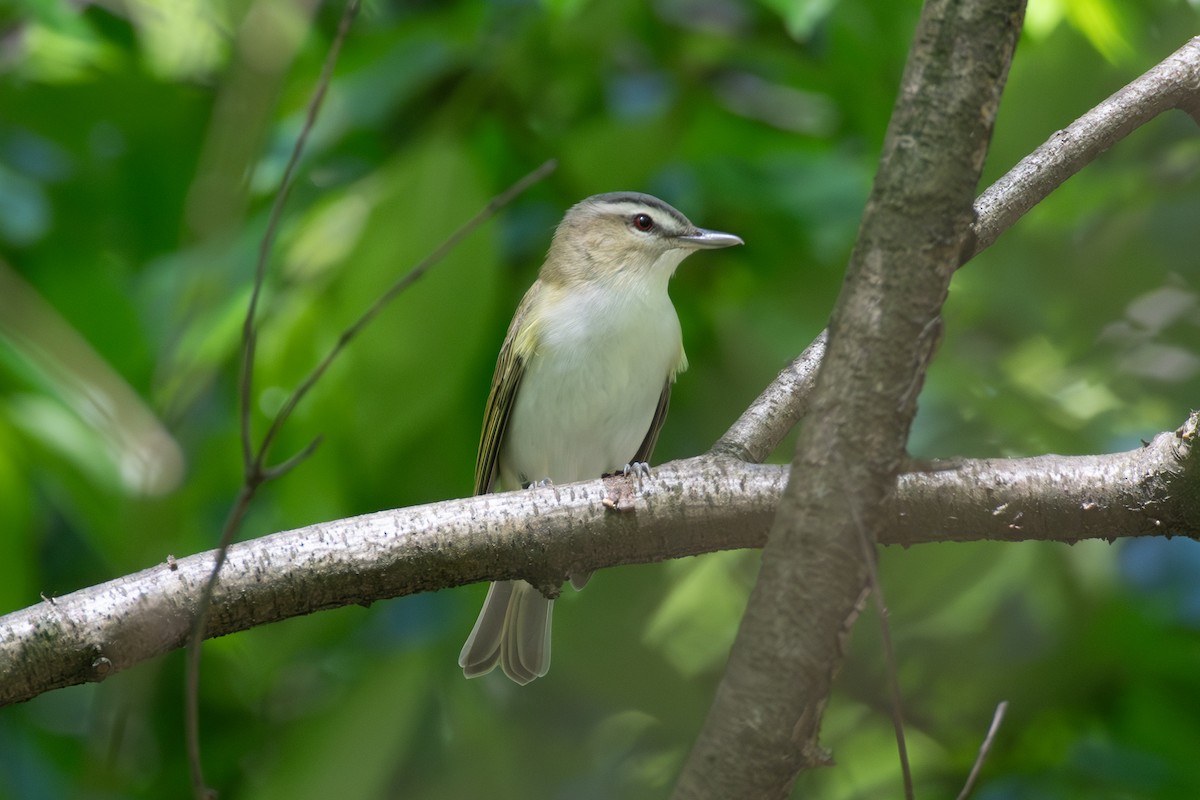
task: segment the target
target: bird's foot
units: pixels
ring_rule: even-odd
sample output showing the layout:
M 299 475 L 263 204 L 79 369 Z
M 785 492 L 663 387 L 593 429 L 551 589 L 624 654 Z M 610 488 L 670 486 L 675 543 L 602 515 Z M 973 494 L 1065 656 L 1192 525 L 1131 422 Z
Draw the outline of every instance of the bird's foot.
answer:
M 627 477 L 631 475 L 637 477 L 640 486 L 642 479 L 651 477 L 651 470 L 650 465 L 646 462 L 630 462 L 625 465 L 623 469 L 623 475 Z
M 633 509 L 635 492 L 628 481 L 621 481 L 616 485 L 608 484 L 609 494 L 602 500 L 603 504 L 607 509 L 617 511 L 628 511 Z M 636 478 L 638 491 L 642 488 L 643 480 L 651 476 L 651 470 L 649 464 L 645 462 L 630 462 L 624 466 L 622 470 L 602 477 L 607 478 Z
M 623 476 L 636 478 L 638 489 L 643 489 L 643 480 L 651 477 L 651 470 L 650 466 L 647 462 L 635 461 L 625 465 L 622 471 Z

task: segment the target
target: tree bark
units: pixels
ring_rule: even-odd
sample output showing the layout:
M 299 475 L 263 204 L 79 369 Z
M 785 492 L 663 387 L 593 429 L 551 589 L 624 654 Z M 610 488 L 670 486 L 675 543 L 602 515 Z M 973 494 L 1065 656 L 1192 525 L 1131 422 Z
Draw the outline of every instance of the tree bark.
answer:
M 972 251 L 973 199 L 990 140 L 995 114 L 1023 18 L 1024 0 L 927 0 L 920 18 L 876 178 L 842 290 L 830 321 L 828 344 L 792 463 L 791 476 L 763 554 L 762 566 L 709 715 L 676 786 L 673 798 L 786 798 L 800 770 L 828 762 L 816 739 L 832 680 L 844 657 L 844 640 L 863 602 L 873 542 L 885 519 L 885 501 L 894 490 L 925 370 L 940 336 L 940 311 L 952 274 Z
M 1193 37 L 1177 51 L 1065 128 L 1052 135 L 1049 140 L 1025 158 L 984 193 L 975 204 L 979 219 L 975 227 L 975 241 L 971 255 L 976 255 L 994 242 L 998 236 L 1070 177 L 1138 127 L 1168 110 L 1181 109 L 1200 124 L 1200 37 Z
M 704 456 L 659 466 L 640 490 L 623 478 L 441 502 L 321 523 L 232 545 L 213 599 L 205 637 L 214 637 L 325 609 L 484 581 L 540 575 L 545 582 L 573 572 L 634 563 L 646 563 L 727 549 L 763 547 L 787 480 L 787 467 L 750 465 L 723 457 Z M 880 540 L 888 544 L 985 540 L 1077 540 L 1163 534 L 1200 536 L 1200 416 L 1197 412 L 1179 430 L 1158 435 L 1146 448 L 1110 455 L 961 461 L 937 470 L 902 474 Z M 184 645 L 215 554 L 211 551 L 164 562 L 143 571 L 42 602 L 0 618 L 0 706 L 20 702 L 56 688 L 102 679 Z M 632 513 L 622 513 L 605 506 L 606 498 L 624 505 Z
M 1194 37 L 1163 61 L 1080 117 L 1064 130 L 1057 133 L 998 180 L 975 201 L 974 241 L 971 258 L 991 246 L 1003 232 L 1014 225 L 1025 213 L 1121 139 L 1164 112 L 1179 109 L 1200 120 L 1200 37 Z M 761 464 L 796 423 L 808 412 L 809 396 L 826 346 L 827 332 L 822 332 L 765 390 L 715 446 L 713 451 Z

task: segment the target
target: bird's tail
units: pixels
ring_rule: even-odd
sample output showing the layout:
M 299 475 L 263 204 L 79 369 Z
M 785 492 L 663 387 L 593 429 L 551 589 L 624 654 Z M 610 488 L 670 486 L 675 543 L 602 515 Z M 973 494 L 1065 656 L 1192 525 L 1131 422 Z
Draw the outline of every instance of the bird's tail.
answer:
M 538 589 L 523 580 L 492 583 L 477 620 L 460 653 L 459 664 L 468 679 L 488 673 L 499 663 L 505 675 L 522 686 L 547 673 L 550 663 L 551 625 L 553 602 L 542 595 Z

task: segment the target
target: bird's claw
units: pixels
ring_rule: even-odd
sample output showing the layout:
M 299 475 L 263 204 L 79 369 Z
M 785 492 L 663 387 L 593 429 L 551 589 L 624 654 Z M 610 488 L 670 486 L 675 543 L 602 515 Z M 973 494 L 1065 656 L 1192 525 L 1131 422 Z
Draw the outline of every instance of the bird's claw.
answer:
M 651 476 L 651 470 L 650 465 L 646 462 L 632 462 L 626 464 L 623 469 L 622 474 L 626 477 L 632 476 L 636 477 L 640 485 L 643 479 Z
M 633 509 L 635 492 L 629 482 L 620 481 L 608 486 L 609 492 L 616 491 L 615 496 L 611 493 L 602 499 L 602 503 L 606 509 L 614 511 L 628 511 Z M 627 464 L 620 470 L 609 475 L 602 476 L 606 478 L 635 478 L 637 482 L 637 490 L 641 490 L 643 480 L 651 475 L 651 470 L 648 463 L 635 461 Z

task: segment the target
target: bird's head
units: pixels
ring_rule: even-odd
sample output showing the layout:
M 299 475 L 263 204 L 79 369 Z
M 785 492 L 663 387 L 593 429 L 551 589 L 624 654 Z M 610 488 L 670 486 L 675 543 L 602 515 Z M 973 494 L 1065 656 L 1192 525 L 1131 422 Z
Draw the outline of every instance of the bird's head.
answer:
M 558 227 L 541 278 L 552 283 L 567 283 L 575 281 L 609 281 L 664 285 L 684 258 L 697 249 L 714 249 L 743 244 L 742 238 L 731 234 L 698 228 L 672 206 L 650 195 L 633 192 L 614 192 L 589 197 L 569 209 Z

